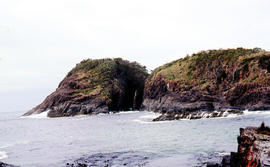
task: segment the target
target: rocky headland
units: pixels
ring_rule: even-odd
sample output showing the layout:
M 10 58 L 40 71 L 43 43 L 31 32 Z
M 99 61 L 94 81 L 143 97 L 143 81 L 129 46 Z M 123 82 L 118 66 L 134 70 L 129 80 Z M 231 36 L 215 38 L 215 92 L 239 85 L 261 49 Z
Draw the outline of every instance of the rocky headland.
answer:
M 48 111 L 48 117 L 61 117 L 88 114 L 106 113 L 120 111 L 126 111 L 136 109 L 140 109 L 143 100 L 144 88 L 144 82 L 148 75 L 147 70 L 136 62 L 129 62 L 120 58 L 114 59 L 106 59 L 90 60 L 92 59 L 85 60 L 78 64 L 68 74 L 59 85 L 55 92 L 48 96 L 41 104 L 23 115 L 26 116 L 33 114 L 37 114 Z
M 145 86 L 144 99 L 143 106 L 144 110 L 157 112 L 163 114 L 153 121 L 172 120 L 176 120 L 185 118 L 192 119 L 219 117 L 229 115 L 224 113 L 232 112 L 235 114 L 242 114 L 244 110 L 270 110 L 270 53 L 258 48 L 251 49 L 237 48 L 238 49 L 214 50 L 203 51 L 169 63 L 155 69 L 146 81 Z

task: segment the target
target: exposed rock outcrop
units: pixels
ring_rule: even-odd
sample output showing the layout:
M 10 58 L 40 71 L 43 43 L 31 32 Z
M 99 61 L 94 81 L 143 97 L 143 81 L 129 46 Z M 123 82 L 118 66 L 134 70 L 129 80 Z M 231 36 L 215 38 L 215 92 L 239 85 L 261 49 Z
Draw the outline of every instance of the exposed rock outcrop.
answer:
M 140 108 L 143 100 L 144 82 L 148 75 L 146 69 L 137 63 L 135 62 L 129 62 L 119 58 L 115 59 L 85 60 L 80 63 L 70 72 L 59 85 L 55 92 L 48 96 L 42 103 L 25 114 L 25 116 L 45 112 L 43 111 L 48 111 L 48 116 L 53 117 L 72 116 L 77 115 L 88 114 L 107 113 L 111 111 L 116 111 L 138 109 Z
M 214 111 L 220 111 L 228 109 L 234 109 L 242 111 L 246 109 L 251 110 L 270 110 L 270 53 L 258 48 L 250 49 L 236 48 L 238 49 L 216 50 L 203 51 L 169 63 L 154 70 L 147 80 L 145 86 L 145 99 L 143 103 L 144 110 L 158 112 L 163 114 L 155 120 L 166 120 L 188 118 L 201 118 L 195 115 L 204 115 L 205 111 L 209 115 Z
M 263 122 L 261 126 L 262 127 L 248 127 L 244 129 L 242 127 L 240 130 L 240 135 L 238 138 L 238 150 L 236 153 L 232 152 L 230 156 L 225 156 L 223 159 L 222 164 L 214 164 L 218 167 L 265 167 L 270 166 L 270 128 L 265 126 Z M 210 167 L 213 165 L 208 165 L 208 167 Z
M 232 153 L 231 156 L 231 166 L 234 167 L 253 167 L 266 166 L 270 166 L 270 130 L 269 128 L 264 126 L 264 122 L 260 128 L 254 127 L 248 127 L 244 129 L 240 129 L 240 135 L 238 138 L 238 152 L 236 153 Z

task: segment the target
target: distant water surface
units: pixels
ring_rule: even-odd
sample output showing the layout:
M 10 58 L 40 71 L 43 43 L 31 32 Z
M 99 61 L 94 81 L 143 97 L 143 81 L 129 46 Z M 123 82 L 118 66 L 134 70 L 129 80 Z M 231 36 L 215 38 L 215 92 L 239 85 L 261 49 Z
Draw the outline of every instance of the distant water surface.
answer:
M 24 167 L 35 167 L 64 166 L 68 163 L 80 160 L 84 160 L 87 158 L 95 162 L 97 167 L 107 163 L 113 166 L 140 165 L 156 167 L 177 166 L 205 166 L 205 162 L 220 160 L 221 156 L 237 149 L 237 137 L 239 134 L 239 128 L 249 126 L 258 126 L 263 121 L 270 126 L 270 112 L 245 112 L 244 116 L 195 120 L 170 121 L 158 122 L 151 122 L 152 119 L 158 116 L 157 114 L 143 111 L 144 112 L 123 112 L 116 114 L 71 117 L 67 118 L 46 118 L 44 114 L 28 117 L 19 117 L 25 112 L 0 112 L 0 161 Z

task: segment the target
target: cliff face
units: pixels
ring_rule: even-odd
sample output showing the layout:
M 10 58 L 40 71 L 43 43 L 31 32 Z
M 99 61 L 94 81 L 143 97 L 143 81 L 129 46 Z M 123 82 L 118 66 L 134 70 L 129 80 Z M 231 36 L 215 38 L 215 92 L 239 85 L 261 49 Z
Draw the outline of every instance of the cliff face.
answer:
M 236 153 L 232 153 L 231 160 L 231 166 L 240 167 L 240 166 L 247 167 L 249 167 L 270 166 L 270 132 L 269 128 L 265 127 L 258 128 L 254 127 L 248 127 L 244 129 L 240 129 L 240 135 L 238 138 L 238 152 Z
M 147 80 L 145 86 L 145 98 L 143 105 L 146 110 L 164 113 L 159 120 L 166 120 L 166 117 L 171 117 L 168 119 L 180 119 L 186 117 L 187 113 L 192 113 L 200 111 L 211 111 L 229 108 L 240 110 L 246 109 L 253 110 L 263 110 L 270 109 L 270 53 L 257 48 L 253 49 L 248 49 L 238 48 L 236 49 L 203 51 L 169 63 L 154 70 L 150 77 Z
M 221 164 L 215 164 L 206 166 L 209 167 L 261 167 L 265 167 L 270 166 L 270 129 L 269 127 L 265 127 L 263 122 L 260 128 L 256 127 L 248 127 L 244 129 L 242 127 L 240 130 L 240 135 L 238 138 L 238 150 L 236 153 L 232 151 L 231 155 L 228 155 L 224 157 Z
M 84 60 L 71 71 L 68 74 L 60 84 L 56 91 L 47 97 L 42 103 L 25 114 L 25 116 L 28 115 L 40 113 L 48 110 L 48 116 L 50 117 L 71 116 L 83 114 L 87 114 L 106 113 L 110 111 L 117 111 L 135 109 L 140 109 L 143 100 L 144 82 L 148 75 L 145 68 L 135 62 L 133 63 L 118 58 L 116 59 Z

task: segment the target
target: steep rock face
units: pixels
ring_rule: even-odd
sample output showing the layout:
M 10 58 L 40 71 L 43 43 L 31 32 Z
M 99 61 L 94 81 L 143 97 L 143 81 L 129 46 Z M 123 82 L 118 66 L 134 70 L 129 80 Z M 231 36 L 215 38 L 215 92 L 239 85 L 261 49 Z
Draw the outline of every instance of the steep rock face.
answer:
M 270 128 L 265 126 L 264 123 L 259 128 L 257 127 L 248 127 L 244 129 L 242 127 L 240 130 L 240 135 L 238 138 L 238 150 L 236 153 L 232 152 L 230 156 L 225 156 L 223 159 L 222 164 L 215 166 L 220 167 L 263 167 L 270 166 Z
M 238 138 L 238 152 L 232 156 L 231 166 L 243 166 L 247 167 L 258 166 L 270 166 L 270 131 L 269 129 L 252 127 L 248 127 L 244 129 L 240 129 L 240 135 Z M 266 132 L 268 133 L 263 133 Z
M 238 49 L 216 50 L 203 51 L 169 63 L 154 70 L 147 80 L 145 87 L 145 99 L 143 105 L 146 110 L 163 113 L 161 120 L 166 120 L 166 115 L 170 115 L 171 119 L 182 119 L 175 115 L 190 113 L 201 111 L 206 111 L 210 112 L 216 110 L 220 110 L 229 108 L 241 110 L 245 109 L 256 110 L 263 110 L 270 109 L 270 53 L 258 48 L 250 49 L 236 48 Z
M 117 111 L 135 109 L 140 109 L 143 100 L 144 82 L 148 75 L 145 68 L 135 62 L 131 63 L 127 61 L 118 58 L 116 59 L 84 60 L 71 71 L 68 74 L 60 84 L 56 91 L 47 97 L 42 103 L 25 114 L 25 116 L 40 113 L 45 111 L 49 111 L 47 116 L 51 117 L 72 116 L 76 115 L 87 114 L 106 113 L 110 111 Z

